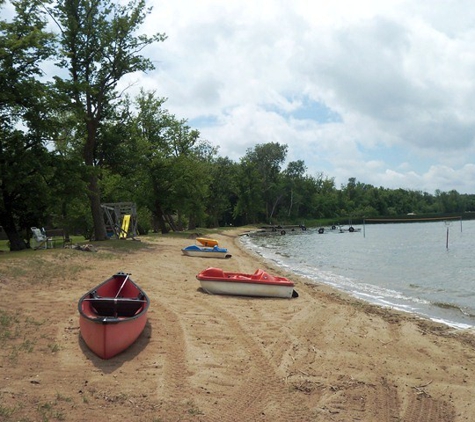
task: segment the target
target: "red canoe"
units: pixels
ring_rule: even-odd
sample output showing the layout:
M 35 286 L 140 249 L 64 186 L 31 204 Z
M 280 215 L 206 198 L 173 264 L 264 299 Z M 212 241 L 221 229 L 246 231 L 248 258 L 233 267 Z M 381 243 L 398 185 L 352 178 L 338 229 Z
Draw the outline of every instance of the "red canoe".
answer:
M 284 277 L 274 276 L 260 269 L 256 270 L 254 274 L 248 274 L 232 272 L 226 272 L 219 268 L 211 267 L 199 273 L 196 277 L 200 282 L 202 289 L 209 293 L 214 294 L 267 297 L 286 298 L 298 297 L 298 293 L 294 289 L 295 283 Z
M 145 292 L 130 279 L 129 274 L 119 272 L 82 296 L 78 303 L 79 318 L 81 335 L 88 347 L 97 355 L 103 359 L 109 359 L 126 349 L 135 342 L 142 332 L 147 321 L 147 313 L 150 301 Z

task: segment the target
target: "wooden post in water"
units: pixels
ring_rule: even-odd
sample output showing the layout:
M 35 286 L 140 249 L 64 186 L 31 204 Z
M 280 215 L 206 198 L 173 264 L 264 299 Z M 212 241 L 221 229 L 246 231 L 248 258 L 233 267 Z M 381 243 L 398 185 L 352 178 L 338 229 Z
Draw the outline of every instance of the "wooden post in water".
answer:
M 445 224 L 447 228 L 446 239 L 446 248 L 448 251 L 449 245 L 449 228 L 451 223 L 447 221 L 445 221 Z

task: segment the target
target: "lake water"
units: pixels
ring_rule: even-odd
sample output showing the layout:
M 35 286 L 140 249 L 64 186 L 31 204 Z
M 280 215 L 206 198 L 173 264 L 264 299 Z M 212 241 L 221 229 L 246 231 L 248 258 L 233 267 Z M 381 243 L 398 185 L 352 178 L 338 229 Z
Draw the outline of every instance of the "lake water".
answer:
M 355 231 L 350 233 L 347 226 L 342 226 L 343 232 L 326 227 L 324 233 L 320 234 L 317 229 L 287 231 L 286 235 L 274 234 L 254 236 L 242 236 L 242 241 L 247 247 L 263 257 L 316 283 L 327 284 L 371 303 L 413 313 L 458 328 L 475 328 L 475 220 L 461 221 L 453 220 L 449 222 L 442 221 L 398 224 L 378 224 L 354 225 Z

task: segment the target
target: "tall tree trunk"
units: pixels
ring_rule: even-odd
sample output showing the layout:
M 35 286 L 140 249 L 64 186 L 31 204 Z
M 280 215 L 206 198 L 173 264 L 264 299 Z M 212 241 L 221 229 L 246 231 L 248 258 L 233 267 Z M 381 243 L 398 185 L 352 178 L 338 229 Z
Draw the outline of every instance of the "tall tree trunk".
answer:
M 88 190 L 88 197 L 90 202 L 91 214 L 93 219 L 94 231 L 94 240 L 99 241 L 107 240 L 108 239 L 105 225 L 103 211 L 101 205 L 100 189 L 99 191 L 97 176 L 91 175 L 89 179 Z
M 169 230 L 167 227 L 164 214 L 160 205 L 157 200 L 156 202 L 155 200 L 155 207 L 154 214 L 156 218 L 156 220 L 160 228 L 161 234 L 165 234 L 169 232 Z
M 23 238 L 18 232 L 14 221 L 13 214 L 10 197 L 3 192 L 4 211 L 0 215 L 0 222 L 10 243 L 10 251 L 20 251 L 28 248 L 28 246 L 25 242 Z
M 2 215 L 2 226 L 8 239 L 10 243 L 10 251 L 19 251 L 24 250 L 28 248 L 28 246 L 23 238 L 17 230 L 15 226 L 9 218 L 5 219 Z
M 197 228 L 196 219 L 194 215 L 195 214 L 190 213 L 188 221 L 188 230 L 195 230 Z
M 269 218 L 266 220 L 270 221 L 273 217 L 276 207 L 283 195 L 280 195 L 276 200 L 273 205 L 272 208 Z
M 99 241 L 103 241 L 108 239 L 103 215 L 103 211 L 101 207 L 101 195 L 98 181 L 98 177 L 95 172 L 94 163 L 94 151 L 96 143 L 97 123 L 93 119 L 87 120 L 87 139 L 83 151 L 85 163 L 90 173 L 88 176 L 88 195 L 94 227 L 94 240 Z
M 165 219 L 169 225 L 171 227 L 172 231 L 177 232 L 178 230 L 178 228 L 173 219 L 172 215 L 168 214 L 164 215 Z

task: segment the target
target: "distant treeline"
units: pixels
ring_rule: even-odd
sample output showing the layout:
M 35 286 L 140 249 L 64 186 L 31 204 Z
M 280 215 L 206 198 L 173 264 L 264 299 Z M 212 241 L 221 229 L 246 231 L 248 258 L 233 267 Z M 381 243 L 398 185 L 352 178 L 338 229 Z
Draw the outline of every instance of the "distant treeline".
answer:
M 322 221 L 326 224 L 337 225 L 371 224 L 403 223 L 422 222 L 430 222 L 441 221 L 454 222 L 475 219 L 475 213 L 468 212 L 466 213 L 444 214 L 427 214 L 415 215 L 385 216 L 374 217 L 368 218 L 364 217 L 352 218 L 325 219 Z

